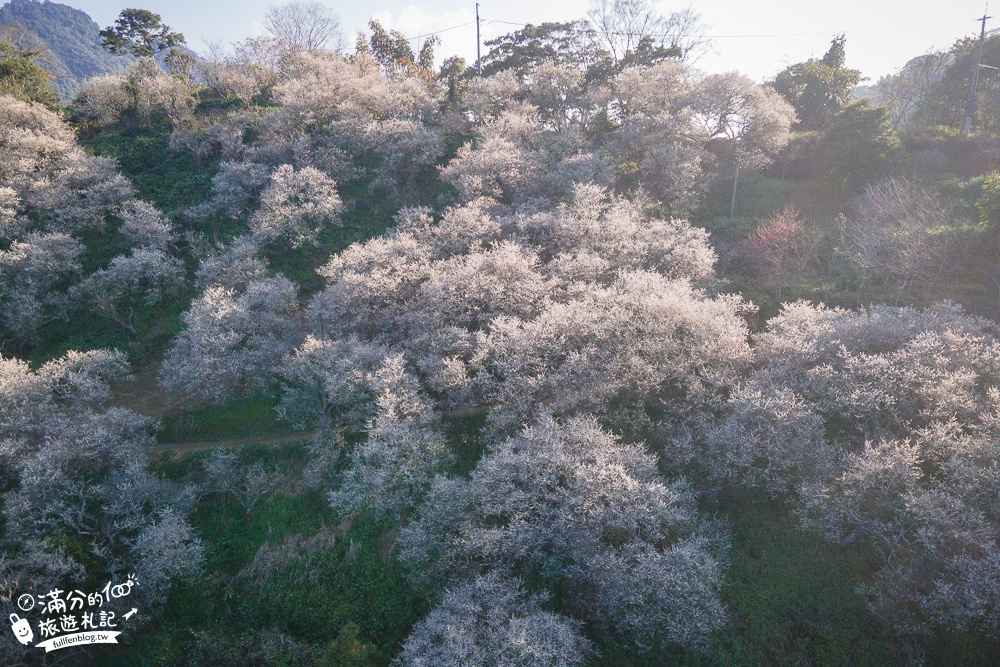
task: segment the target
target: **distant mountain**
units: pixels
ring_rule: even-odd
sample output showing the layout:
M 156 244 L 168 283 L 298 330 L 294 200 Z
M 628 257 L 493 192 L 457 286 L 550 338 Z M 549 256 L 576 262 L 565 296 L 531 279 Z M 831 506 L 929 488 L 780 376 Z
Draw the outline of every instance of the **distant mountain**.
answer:
M 68 100 L 86 79 L 97 75 L 122 71 L 130 60 L 112 55 L 100 47 L 99 26 L 88 14 L 80 10 L 54 2 L 35 0 L 12 0 L 0 7 L 0 27 L 7 26 L 14 32 L 24 34 L 24 29 L 37 36 L 39 42 L 50 51 L 49 58 L 38 63 L 55 76 L 53 86 L 62 99 Z

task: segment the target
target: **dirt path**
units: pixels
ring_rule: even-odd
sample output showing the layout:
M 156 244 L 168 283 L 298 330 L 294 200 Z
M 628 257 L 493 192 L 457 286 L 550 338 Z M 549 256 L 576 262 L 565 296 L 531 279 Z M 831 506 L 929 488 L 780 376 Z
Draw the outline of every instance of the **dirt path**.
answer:
M 160 364 L 155 363 L 137 370 L 130 380 L 112 385 L 112 405 L 129 408 L 136 412 L 152 417 L 162 417 L 171 409 L 170 400 L 157 380 Z M 183 453 L 206 450 L 215 447 L 238 447 L 246 445 L 278 446 L 284 444 L 309 440 L 315 433 L 307 432 L 238 438 L 161 443 L 148 447 L 147 452 L 154 454 L 169 452 Z M 478 415 L 487 412 L 491 406 L 483 405 L 444 413 L 447 418 L 460 418 Z
M 154 363 L 135 371 L 131 379 L 113 385 L 111 405 L 128 408 L 138 413 L 152 417 L 163 417 L 172 407 L 167 395 L 157 380 L 160 364 Z M 294 433 L 263 436 L 249 436 L 241 438 L 189 441 L 170 443 L 159 443 L 146 448 L 147 452 L 154 454 L 166 452 L 182 453 L 205 450 L 214 447 L 239 447 L 245 445 L 277 446 L 283 444 L 305 441 L 311 438 L 314 432 L 298 432 Z
M 160 363 L 154 363 L 135 371 L 131 379 L 113 384 L 111 388 L 113 397 L 110 405 L 128 408 L 138 413 L 152 417 L 162 417 L 171 407 L 170 402 L 163 389 L 157 381 L 157 377 L 160 367 Z
M 145 448 L 147 452 L 154 454 L 168 452 L 184 453 L 209 449 L 215 447 L 237 447 L 248 445 L 279 446 L 278 445 L 309 440 L 315 433 L 306 431 L 298 433 L 277 435 L 203 441 L 198 441 L 171 443 L 162 443 Z

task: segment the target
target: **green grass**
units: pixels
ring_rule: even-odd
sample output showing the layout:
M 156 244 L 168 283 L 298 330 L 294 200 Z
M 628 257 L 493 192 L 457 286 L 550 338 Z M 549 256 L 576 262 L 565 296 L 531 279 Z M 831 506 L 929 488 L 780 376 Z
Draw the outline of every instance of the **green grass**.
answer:
M 828 543 L 817 535 L 800 530 L 797 521 L 781 503 L 759 500 L 749 503 L 733 498 L 720 508 L 733 525 L 732 561 L 723 597 L 731 612 L 730 624 L 716 636 L 709 651 L 714 665 L 903 665 L 903 656 L 883 627 L 869 612 L 857 588 L 872 565 L 862 552 Z
M 288 424 L 279 420 L 274 410 L 275 400 L 265 393 L 237 398 L 225 406 L 208 405 L 194 410 L 168 414 L 162 419 L 163 427 L 158 436 L 159 442 L 166 443 L 229 440 L 289 434 L 295 432 Z
M 599 645 L 600 654 L 589 663 L 595 667 L 641 667 L 693 665 L 746 666 L 811 665 L 818 666 L 865 665 L 884 667 L 906 664 L 900 647 L 868 610 L 855 589 L 870 565 L 861 552 L 829 544 L 816 535 L 799 530 L 796 521 L 779 502 L 733 498 L 705 509 L 716 512 L 732 524 L 732 552 L 722 598 L 730 616 L 727 624 L 713 635 L 704 651 L 642 652 L 607 641 Z
M 94 312 L 83 304 L 68 313 L 68 319 L 55 319 L 38 330 L 38 342 L 31 350 L 30 360 L 37 364 L 62 356 L 67 350 L 88 350 L 102 348 L 114 348 L 128 353 L 134 366 L 142 366 L 159 357 L 166 345 L 181 329 L 180 315 L 189 306 L 190 296 L 188 289 L 178 294 L 165 296 L 153 307 L 144 306 L 138 299 L 134 304 L 135 318 L 134 322 L 135 334 L 101 314 Z
M 172 128 L 167 122 L 148 128 L 138 128 L 122 126 L 81 137 L 81 143 L 95 155 L 116 158 L 121 170 L 135 185 L 138 198 L 148 201 L 170 215 L 207 199 L 211 193 L 211 180 L 218 168 L 218 160 L 207 160 L 197 163 L 189 152 L 172 149 L 169 144 Z
M 768 218 L 788 205 L 794 205 L 806 215 L 815 217 L 835 215 L 844 210 L 849 203 L 844 197 L 828 191 L 818 181 L 792 181 L 762 174 L 741 175 L 737 190 L 735 214 L 738 219 L 759 220 Z M 732 189 L 731 174 L 725 175 L 713 184 L 692 216 L 691 220 L 700 225 L 710 221 L 729 218 Z
M 354 521 L 344 535 L 333 548 L 319 552 L 306 560 L 296 562 L 266 581 L 245 589 L 241 601 L 241 613 L 248 624 L 266 627 L 275 627 L 307 642 L 324 643 L 336 636 L 330 631 L 356 622 L 363 638 L 377 644 L 384 653 L 394 653 L 427 606 L 405 579 L 403 570 L 390 552 L 391 528 L 362 518 Z
M 486 422 L 488 412 L 484 410 L 473 414 L 453 417 L 446 417 L 445 422 L 449 445 L 452 450 L 455 462 L 452 472 L 460 476 L 468 476 L 475 467 L 485 452 L 486 446 L 482 439 L 481 434 Z
M 202 498 L 189 518 L 206 545 L 205 575 L 182 583 L 172 591 L 161 621 L 148 627 L 105 664 L 114 666 L 207 665 L 237 665 L 261 632 L 273 630 L 319 654 L 345 627 L 351 639 L 376 645 L 375 664 L 385 664 L 384 657 L 394 654 L 414 623 L 426 610 L 426 604 L 413 590 L 390 551 L 394 526 L 376 523 L 361 517 L 344 523 L 330 508 L 323 492 L 307 491 L 288 496 L 278 494 L 265 497 L 249 514 L 231 497 L 213 493 Z M 259 578 L 237 576 L 266 542 L 279 544 L 294 533 L 307 536 L 337 527 L 335 543 L 308 553 L 303 559 L 282 563 L 278 570 Z M 295 476 L 307 460 L 305 449 L 299 445 L 274 448 L 243 448 L 240 455 L 245 461 L 262 461 Z M 154 470 L 177 481 L 194 481 L 206 452 L 177 457 L 164 455 L 154 461 Z M 284 664 L 274 660 L 251 664 Z

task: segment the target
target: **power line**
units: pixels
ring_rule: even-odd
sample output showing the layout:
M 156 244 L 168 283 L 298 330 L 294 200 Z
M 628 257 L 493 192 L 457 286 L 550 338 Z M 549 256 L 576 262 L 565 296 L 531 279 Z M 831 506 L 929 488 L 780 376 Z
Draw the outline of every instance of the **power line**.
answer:
M 733 38 L 737 39 L 748 38 L 768 38 L 789 37 L 820 36 L 832 34 L 831 31 L 823 31 L 819 32 L 791 33 L 757 34 L 717 34 L 719 35 L 708 34 L 704 35 L 705 38 L 716 39 L 724 39 Z M 488 23 L 497 23 L 516 26 L 525 27 L 532 25 L 537 27 L 537 24 L 509 21 L 497 19 L 492 19 L 485 21 Z M 664 38 L 673 36 L 675 33 L 667 33 L 650 35 L 650 37 L 657 37 Z M 627 33 L 623 33 L 614 31 L 610 31 L 606 34 L 617 36 L 627 36 Z M 569 28 L 569 31 L 576 32 L 587 32 L 584 30 Z M 856 30 L 851 32 L 865 32 Z
M 758 34 L 705 34 L 704 38 L 715 39 L 742 39 L 765 38 L 800 37 L 830 35 L 831 31 L 822 31 L 820 32 L 786 33 Z M 403 37 L 407 41 L 413 41 L 476 24 L 478 20 L 474 19 L 464 23 L 431 32 L 410 37 Z M 501 24 L 522 27 L 526 27 L 530 25 L 540 25 L 528 22 L 519 22 L 496 19 L 488 19 L 480 18 L 479 22 L 487 24 Z M 673 36 L 673 33 L 663 33 L 649 36 L 663 38 Z M 615 32 L 609 32 L 608 34 L 618 36 L 625 36 L 627 33 Z M 586 32 L 586 30 L 570 28 L 570 32 Z M 853 33 L 862 31 L 849 31 Z
M 477 21 L 473 20 L 465 23 L 432 32 L 412 37 L 403 37 L 407 41 L 411 41 L 435 35 L 471 25 Z

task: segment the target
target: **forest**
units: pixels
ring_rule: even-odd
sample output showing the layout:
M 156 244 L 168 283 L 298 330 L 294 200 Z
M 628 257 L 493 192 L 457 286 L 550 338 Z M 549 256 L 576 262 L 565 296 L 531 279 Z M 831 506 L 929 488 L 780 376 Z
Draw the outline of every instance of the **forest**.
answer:
M 819 39 L 824 56 L 789 65 L 768 81 L 697 69 L 708 39 L 695 8 L 663 14 L 648 0 L 594 0 L 586 19 L 525 26 L 484 44 L 480 63 L 441 53 L 435 36 L 415 44 L 373 18 L 364 33 L 346 37 L 332 8 L 295 1 L 268 9 L 263 35 L 196 53 L 151 10 L 129 8 L 98 34 L 109 68 L 70 88 L 55 88 L 46 46 L 27 24 L 0 20 L 0 612 L 14 627 L 0 632 L 0 665 L 379 667 L 628 667 L 734 665 L 1000 665 L 1000 69 L 1000 34 L 957 38 L 949 49 L 914 56 L 896 73 L 871 82 L 846 64 L 850 44 L 842 34 Z M 19 16 L 44 10 L 15 0 Z M 97 630 L 117 637 L 93 644 Z

